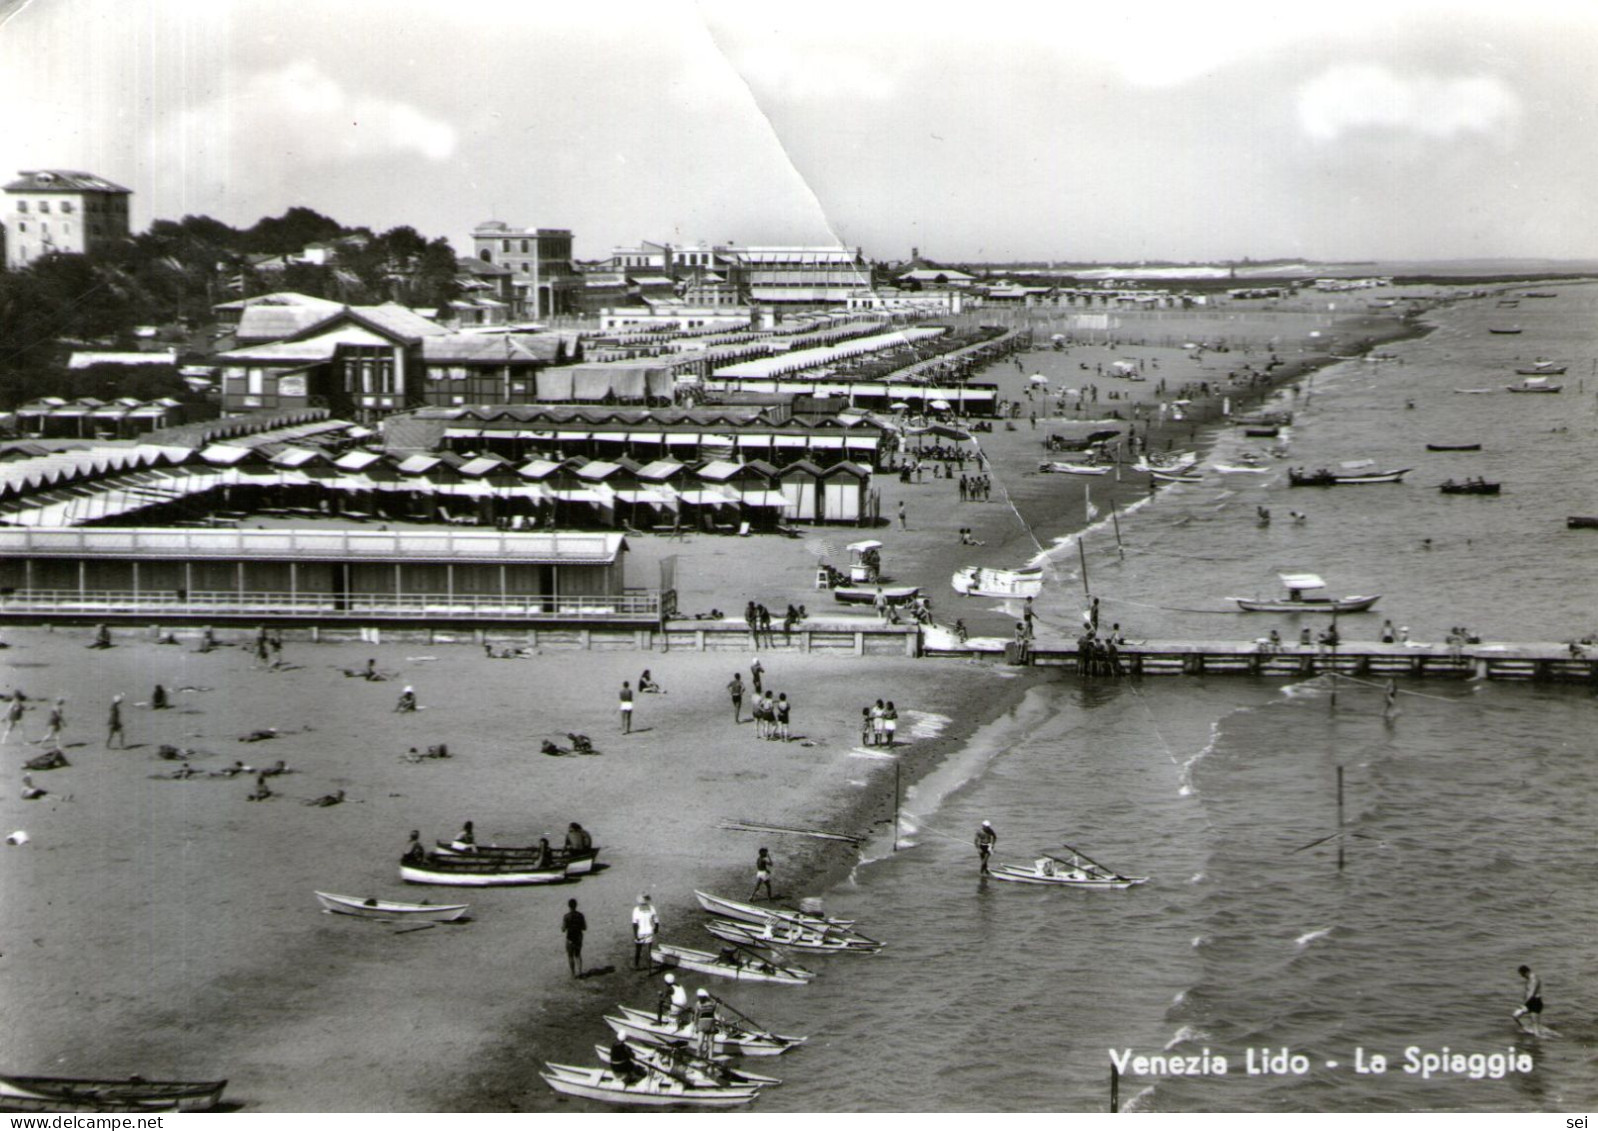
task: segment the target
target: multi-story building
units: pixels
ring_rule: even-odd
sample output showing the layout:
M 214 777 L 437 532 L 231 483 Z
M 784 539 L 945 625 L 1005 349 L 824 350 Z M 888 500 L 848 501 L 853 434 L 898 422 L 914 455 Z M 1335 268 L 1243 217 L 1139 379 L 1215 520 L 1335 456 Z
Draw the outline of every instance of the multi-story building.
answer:
M 872 287 L 872 270 L 858 248 L 830 247 L 747 247 L 730 249 L 743 267 L 749 301 L 783 308 L 846 306 L 851 298 L 870 291 Z
M 94 174 L 65 170 L 21 171 L 19 178 L 4 187 L 5 203 L 4 219 L 6 268 L 17 270 L 44 256 L 57 253 L 84 254 L 129 236 L 129 190 Z
M 500 221 L 487 221 L 474 228 L 473 235 L 475 255 L 480 261 L 509 268 L 517 298 L 516 317 L 537 318 L 570 313 L 574 308 L 573 295 L 582 285 L 572 259 L 573 233 L 567 229 L 513 228 Z

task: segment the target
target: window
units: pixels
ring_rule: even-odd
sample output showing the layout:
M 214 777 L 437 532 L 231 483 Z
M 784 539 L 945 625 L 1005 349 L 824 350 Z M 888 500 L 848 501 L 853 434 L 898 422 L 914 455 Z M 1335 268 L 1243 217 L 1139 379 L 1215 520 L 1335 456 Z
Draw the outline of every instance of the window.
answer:
M 512 251 L 512 241 L 508 239 L 502 241 L 502 252 L 508 254 Z
M 70 201 L 63 201 L 60 205 L 60 211 L 64 214 L 71 214 L 74 210 L 73 203 Z
M 524 239 L 520 241 L 520 251 L 524 254 L 529 251 L 529 244 L 527 240 Z
M 27 222 L 19 222 L 18 227 L 20 232 L 26 232 L 28 228 Z
M 19 213 L 26 214 L 29 210 L 29 205 L 26 199 L 18 202 L 17 208 Z
M 42 214 L 48 214 L 50 211 L 50 206 L 49 201 L 40 201 L 38 210 Z

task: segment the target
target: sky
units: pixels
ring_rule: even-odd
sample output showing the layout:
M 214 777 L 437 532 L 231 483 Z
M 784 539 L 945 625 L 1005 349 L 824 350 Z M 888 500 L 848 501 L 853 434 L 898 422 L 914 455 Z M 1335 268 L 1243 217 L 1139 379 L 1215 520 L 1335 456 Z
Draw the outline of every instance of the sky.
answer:
M 580 259 L 644 240 L 750 244 L 843 243 L 890 261 L 921 254 L 945 262 L 1598 257 L 1598 3 L 1450 0 L 1100 4 L 719 0 L 613 0 L 596 7 L 538 0 L 0 0 L 0 174 L 50 167 L 91 171 L 133 189 L 133 225 L 198 213 L 243 226 L 298 204 L 374 230 L 406 224 L 470 252 L 470 229 L 484 220 L 573 230 Z

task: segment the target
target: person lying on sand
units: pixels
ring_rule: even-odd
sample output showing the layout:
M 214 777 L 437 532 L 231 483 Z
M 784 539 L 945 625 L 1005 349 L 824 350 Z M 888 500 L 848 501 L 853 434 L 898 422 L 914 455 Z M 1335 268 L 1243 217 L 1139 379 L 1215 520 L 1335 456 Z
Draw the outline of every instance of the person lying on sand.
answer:
M 345 792 L 341 789 L 333 793 L 302 802 L 307 806 L 322 807 L 331 807 L 342 803 L 345 798 Z
M 266 783 L 264 775 L 258 774 L 256 780 L 256 788 L 247 798 L 248 801 L 263 801 L 270 798 L 274 795 Z
M 25 800 L 41 799 L 47 795 L 47 790 L 34 786 L 30 776 L 25 773 L 21 779 L 21 797 Z
M 253 731 L 246 735 L 240 737 L 237 741 L 244 742 L 256 742 L 274 739 L 279 736 L 276 728 L 265 728 L 267 729 Z
M 541 753 L 551 756 L 562 756 L 570 752 L 549 740 L 546 739 L 541 742 Z

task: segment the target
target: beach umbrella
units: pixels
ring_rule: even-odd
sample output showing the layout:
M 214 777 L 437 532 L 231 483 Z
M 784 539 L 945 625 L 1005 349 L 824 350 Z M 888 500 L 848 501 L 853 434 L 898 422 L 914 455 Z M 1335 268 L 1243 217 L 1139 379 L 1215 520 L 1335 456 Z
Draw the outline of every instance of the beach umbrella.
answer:
M 1030 383 L 1034 385 L 1046 385 L 1050 382 L 1046 376 L 1040 373 L 1034 373 L 1029 379 Z
M 908 410 L 912 407 L 908 402 L 902 401 L 893 402 L 890 406 L 890 408 L 895 411 L 904 411 Z
M 941 399 L 935 399 L 929 402 L 929 406 L 935 410 L 946 411 L 952 407 L 948 401 Z

